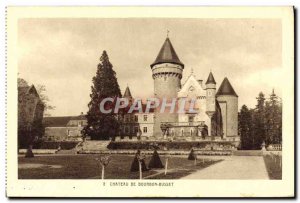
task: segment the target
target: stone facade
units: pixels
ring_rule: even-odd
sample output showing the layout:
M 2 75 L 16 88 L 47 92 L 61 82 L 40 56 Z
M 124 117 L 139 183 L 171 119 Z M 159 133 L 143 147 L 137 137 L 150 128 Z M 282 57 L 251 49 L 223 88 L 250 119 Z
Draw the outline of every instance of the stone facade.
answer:
M 124 115 L 124 119 L 122 123 L 121 132 L 121 133 L 123 137 L 127 137 L 130 139 L 137 139 L 138 137 L 143 138 L 147 138 L 152 136 L 153 135 L 154 117 L 154 113 L 131 113 L 133 114 L 128 114 Z
M 79 116 L 69 117 L 45 117 L 44 120 L 45 132 L 44 139 L 48 141 L 79 141 L 82 139 L 82 135 L 81 131 L 83 127 L 87 125 L 87 121 L 86 117 L 82 114 Z
M 185 108 L 185 112 L 177 114 L 175 113 L 160 113 L 155 109 L 154 124 L 154 137 L 168 137 L 183 139 L 213 139 L 211 140 L 220 139 L 234 141 L 239 141 L 238 132 L 238 97 L 228 79 L 225 78 L 217 91 L 217 84 L 213 76 L 212 72 L 209 73 L 208 78 L 205 84 L 203 84 L 203 80 L 197 80 L 193 74 L 190 75 L 185 83 L 181 87 L 181 81 L 184 65 L 179 59 L 173 47 L 169 38 L 167 37 L 154 63 L 150 66 L 152 71 L 152 75 L 154 82 L 154 96 L 160 99 L 165 98 L 169 99 L 176 98 L 178 103 L 184 99 L 190 102 L 194 99 L 195 101 L 195 109 L 198 113 L 190 113 Z
M 154 113 L 152 109 L 149 113 L 141 113 L 137 111 L 133 111 L 132 113 L 127 113 L 121 117 L 121 122 L 120 136 L 125 137 L 123 138 L 132 140 L 138 139 L 147 139 L 152 136 L 153 136 L 154 130 Z M 124 94 L 123 98 L 127 98 L 130 104 L 132 104 L 134 100 L 134 99 L 131 94 L 129 87 L 127 87 L 124 93 Z M 143 112 L 145 112 L 145 104 L 142 104 Z

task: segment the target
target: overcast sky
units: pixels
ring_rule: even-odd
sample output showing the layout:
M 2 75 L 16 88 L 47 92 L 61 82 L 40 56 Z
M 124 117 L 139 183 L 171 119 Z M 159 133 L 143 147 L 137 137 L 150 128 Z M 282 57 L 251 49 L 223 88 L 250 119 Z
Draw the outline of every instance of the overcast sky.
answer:
M 170 31 L 169 36 L 179 58 L 185 65 L 182 84 L 190 74 L 192 68 L 197 79 L 206 80 L 211 69 L 217 83 L 217 89 L 224 78 L 228 78 L 239 97 L 239 109 L 244 103 L 249 107 L 254 107 L 256 103 L 256 97 L 261 90 L 268 97 L 274 87 L 277 94 L 281 96 L 282 61 L 281 52 L 281 20 L 241 19 L 156 19 L 23 19 L 19 21 L 18 32 L 18 55 L 19 77 L 24 78 L 30 84 L 45 84 L 50 103 L 57 108 L 49 113 L 53 116 L 59 116 L 78 115 L 82 112 L 86 113 L 92 82 L 92 78 L 95 74 L 102 51 L 106 50 L 117 74 L 118 81 L 123 95 L 127 83 L 134 97 L 146 98 L 153 95 L 153 82 L 150 65 L 155 59 L 166 37 L 166 30 Z

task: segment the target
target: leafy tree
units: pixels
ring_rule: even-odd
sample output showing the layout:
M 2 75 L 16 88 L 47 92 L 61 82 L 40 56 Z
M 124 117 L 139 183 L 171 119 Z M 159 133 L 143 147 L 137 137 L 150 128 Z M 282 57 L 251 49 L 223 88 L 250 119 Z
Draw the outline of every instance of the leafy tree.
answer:
M 50 112 L 48 111 L 54 110 L 56 107 L 50 104 L 49 105 L 50 100 L 46 94 L 46 90 L 47 92 L 45 85 L 38 85 L 40 84 L 36 85 L 36 89 L 38 93 L 40 98 L 44 105 L 44 116 L 51 116 Z
M 27 81 L 22 78 L 18 78 L 17 83 L 18 81 L 18 87 L 28 87 L 29 86 Z
M 41 85 L 39 84 L 35 86 L 35 87 L 39 96 L 41 100 L 44 105 L 44 116 L 48 116 L 52 115 L 48 112 L 55 109 L 55 106 L 49 104 L 50 100 L 46 94 L 46 89 L 45 85 Z M 29 85 L 27 81 L 22 78 L 18 78 L 18 87 L 29 87 Z
M 121 97 L 121 94 L 115 71 L 113 70 L 113 66 L 110 62 L 106 51 L 103 51 L 102 55 L 100 58 L 100 62 L 97 69 L 96 76 L 93 77 L 93 86 L 91 86 L 91 95 L 90 93 L 91 100 L 88 105 L 89 109 L 87 113 L 87 126 L 83 130 L 84 136 L 90 136 L 94 140 L 106 140 L 110 138 L 114 138 L 119 131 L 119 122 L 118 115 L 115 115 L 113 111 L 110 113 L 105 113 L 101 112 L 99 106 L 101 101 L 105 98 L 114 98 Z

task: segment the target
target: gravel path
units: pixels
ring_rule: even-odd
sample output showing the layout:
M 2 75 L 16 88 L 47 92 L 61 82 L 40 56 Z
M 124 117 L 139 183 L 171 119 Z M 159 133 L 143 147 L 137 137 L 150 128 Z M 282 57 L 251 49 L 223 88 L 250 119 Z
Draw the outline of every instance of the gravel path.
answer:
M 198 171 L 194 173 L 184 177 L 181 179 L 245 179 L 243 180 L 252 179 L 269 179 L 265 164 L 262 156 L 231 156 L 218 163 L 213 165 L 209 167 Z

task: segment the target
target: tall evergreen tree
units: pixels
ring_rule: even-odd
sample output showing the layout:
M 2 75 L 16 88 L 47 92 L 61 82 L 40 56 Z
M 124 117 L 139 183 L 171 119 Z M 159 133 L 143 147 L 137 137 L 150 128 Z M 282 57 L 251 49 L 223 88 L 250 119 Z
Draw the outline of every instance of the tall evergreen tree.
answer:
M 106 140 L 110 138 L 114 138 L 119 131 L 119 120 L 117 115 L 112 112 L 107 114 L 100 111 L 100 107 L 99 106 L 101 101 L 106 98 L 114 98 L 121 97 L 121 94 L 115 71 L 113 70 L 113 66 L 110 62 L 106 51 L 103 51 L 100 61 L 97 68 L 96 76 L 93 77 L 93 86 L 91 86 L 91 95 L 90 93 L 91 100 L 88 105 L 89 109 L 87 113 L 87 126 L 83 129 L 83 133 L 85 136 L 89 136 L 93 139 L 102 140 Z
M 280 101 L 279 103 L 278 96 L 274 93 L 274 89 L 271 94 L 269 99 L 270 100 L 266 102 L 266 107 L 265 111 L 266 113 L 265 120 L 266 126 L 265 124 L 266 138 L 266 144 L 278 144 L 282 142 L 282 105 Z
M 257 98 L 257 104 L 255 110 L 254 108 L 253 117 L 253 141 L 252 145 L 253 149 L 260 149 L 262 143 L 265 139 L 265 97 L 263 93 L 261 92 L 260 92 Z
M 239 129 L 239 133 L 241 137 L 241 148 L 244 149 L 252 149 L 253 143 L 252 123 L 252 121 L 251 113 L 246 105 L 243 105 L 240 111 L 239 117 L 239 121 L 238 125 Z

